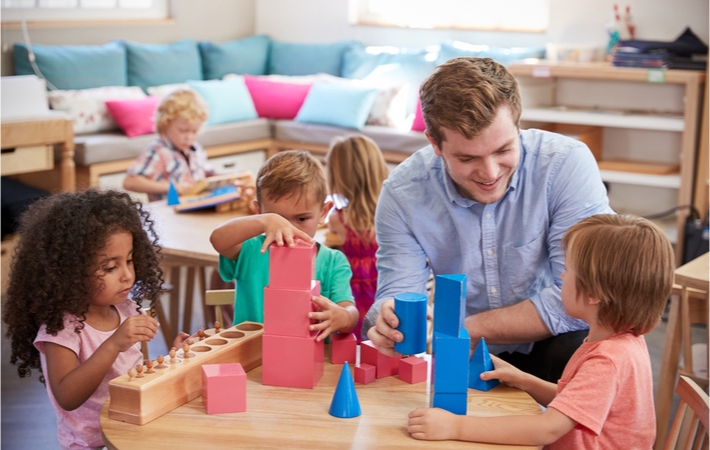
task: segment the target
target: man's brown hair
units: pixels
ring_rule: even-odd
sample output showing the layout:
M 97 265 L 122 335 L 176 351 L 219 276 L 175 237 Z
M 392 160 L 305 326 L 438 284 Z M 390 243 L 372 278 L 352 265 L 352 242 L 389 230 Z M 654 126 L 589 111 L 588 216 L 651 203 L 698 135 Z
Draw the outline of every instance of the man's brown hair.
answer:
M 322 164 L 307 151 L 297 150 L 289 150 L 276 153 L 263 164 L 258 173 L 256 183 L 256 193 L 257 199 L 261 204 L 263 198 L 275 201 L 295 195 L 297 201 L 303 195 L 307 195 L 311 192 L 315 193 L 316 201 L 320 204 L 324 203 L 327 196 L 327 188 L 325 176 Z
M 600 214 L 585 219 L 569 228 L 563 239 L 563 245 L 567 254 L 567 263 L 576 273 L 576 291 L 601 300 L 597 317 L 600 324 L 610 327 L 616 332 L 630 332 L 637 336 L 648 333 L 656 326 L 660 319 L 673 285 L 674 267 L 674 253 L 668 238 L 656 225 L 644 218 L 628 215 Z
M 500 107 L 505 105 L 510 108 L 514 124 L 518 127 L 521 111 L 521 101 L 517 82 L 511 73 L 502 65 L 489 58 L 457 57 L 439 66 L 436 70 L 421 86 L 420 94 L 423 116 L 427 131 L 440 148 L 443 141 L 442 127 L 459 133 L 468 139 L 476 137 L 493 122 Z

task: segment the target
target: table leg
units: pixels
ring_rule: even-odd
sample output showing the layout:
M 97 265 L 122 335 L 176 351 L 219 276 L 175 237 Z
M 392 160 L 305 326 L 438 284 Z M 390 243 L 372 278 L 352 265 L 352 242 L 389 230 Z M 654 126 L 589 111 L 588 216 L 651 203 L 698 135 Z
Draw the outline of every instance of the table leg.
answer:
M 656 440 L 654 450 L 660 450 L 663 448 L 667 433 L 669 423 L 671 407 L 680 353 L 681 336 L 680 321 L 680 298 L 676 295 L 671 296 L 671 302 L 662 357 L 658 388 L 656 398 L 656 411 L 657 427 Z
M 196 266 L 187 266 L 186 283 L 184 309 L 182 313 L 183 315 L 183 331 L 191 335 L 192 334 L 191 327 L 193 305 L 195 273 Z
M 73 121 L 67 120 L 65 125 L 66 129 L 64 142 L 60 144 L 61 163 L 61 185 L 62 191 L 69 192 L 73 192 L 75 189 L 76 180 L 74 155 L 75 151 L 73 125 Z

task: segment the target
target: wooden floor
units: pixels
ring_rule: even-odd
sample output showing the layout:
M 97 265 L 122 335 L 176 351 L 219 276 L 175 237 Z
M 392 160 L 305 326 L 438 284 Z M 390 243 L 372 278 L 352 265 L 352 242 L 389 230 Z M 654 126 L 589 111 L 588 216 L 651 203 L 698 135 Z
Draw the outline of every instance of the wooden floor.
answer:
M 18 376 L 15 367 L 9 364 L 10 348 L 9 342 L 5 337 L 4 323 L 2 328 L 1 367 L 1 424 L 0 441 L 2 450 L 36 449 L 53 450 L 59 448 L 56 438 L 57 429 L 54 411 L 48 399 L 45 387 L 38 380 L 38 374 L 22 379 Z M 652 363 L 655 384 L 658 378 L 666 326 L 664 322 L 646 336 Z M 162 336 L 157 336 L 149 345 L 150 355 L 166 354 L 167 352 Z M 704 329 L 698 328 L 694 330 L 694 339 L 702 339 Z M 198 323 L 202 321 L 201 313 L 195 307 L 195 319 L 192 323 Z M 678 399 L 675 397 L 673 408 L 677 407 Z

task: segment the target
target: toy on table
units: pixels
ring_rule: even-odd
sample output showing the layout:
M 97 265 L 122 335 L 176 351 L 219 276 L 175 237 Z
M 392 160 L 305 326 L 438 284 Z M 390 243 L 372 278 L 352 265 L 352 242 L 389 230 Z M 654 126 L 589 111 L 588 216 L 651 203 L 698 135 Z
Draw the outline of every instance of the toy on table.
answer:
M 361 409 L 348 363 L 345 361 L 341 373 L 329 410 L 329 414 L 335 417 L 342 418 L 352 418 L 361 415 Z
M 145 375 L 141 378 L 133 378 L 130 374 L 119 376 L 109 382 L 110 403 L 109 408 L 109 418 L 139 425 L 145 424 L 194 399 L 202 394 L 202 365 L 210 364 L 240 363 L 246 372 L 261 365 L 263 325 L 255 322 L 244 322 L 214 334 L 188 349 L 189 358 L 185 358 L 184 350 L 171 349 L 171 364 L 157 367 L 155 373 Z
M 183 212 L 213 207 L 219 212 L 223 212 L 240 209 L 250 214 L 256 213 L 253 203 L 255 196 L 255 180 L 253 174 L 249 171 L 242 171 L 236 173 L 212 176 L 197 182 L 187 194 L 178 197 L 172 182 L 168 194 L 168 205 L 173 206 L 176 212 Z
M 246 411 L 246 374 L 240 363 L 231 363 L 229 364 L 206 364 L 202 366 L 202 398 L 205 409 L 208 414 L 216 414 Z
M 470 362 L 469 369 L 469 387 L 475 389 L 483 391 L 488 391 L 500 384 L 499 379 L 483 380 L 480 377 L 481 373 L 488 371 L 494 370 L 494 366 L 484 338 L 481 338 L 478 345 L 475 350 Z
M 412 355 L 424 352 L 426 350 L 427 318 L 427 296 L 421 293 L 409 292 L 394 295 L 394 311 L 399 319 L 399 324 L 396 329 L 401 332 L 403 336 L 403 341 L 395 343 L 394 350 L 399 353 L 406 355 Z

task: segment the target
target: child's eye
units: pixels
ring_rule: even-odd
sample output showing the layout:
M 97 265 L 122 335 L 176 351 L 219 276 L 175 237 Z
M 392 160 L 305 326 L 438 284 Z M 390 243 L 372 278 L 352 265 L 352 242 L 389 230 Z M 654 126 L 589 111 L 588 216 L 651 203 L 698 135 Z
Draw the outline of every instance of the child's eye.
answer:
M 104 268 L 104 272 L 109 273 L 116 269 L 118 267 L 116 266 L 111 266 L 113 267 L 108 267 Z

